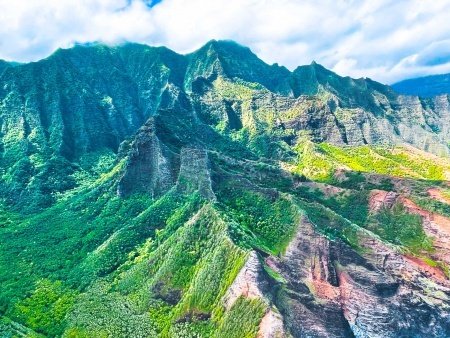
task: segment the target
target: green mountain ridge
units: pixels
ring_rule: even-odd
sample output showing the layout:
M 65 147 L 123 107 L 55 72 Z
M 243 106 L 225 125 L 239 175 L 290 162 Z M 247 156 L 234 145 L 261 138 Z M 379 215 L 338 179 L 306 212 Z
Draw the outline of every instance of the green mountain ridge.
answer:
M 440 337 L 449 335 L 450 197 L 447 181 L 450 174 L 448 122 L 450 113 L 448 95 L 429 99 L 399 95 L 393 89 L 371 80 L 341 77 L 315 63 L 291 71 L 277 65 L 268 66 L 247 48 L 230 41 L 212 41 L 195 52 L 182 56 L 166 48 L 132 44 L 114 47 L 98 45 L 59 50 L 44 60 L 5 69 L 0 77 L 0 311 L 0 335 L 7 337 L 316 337 Z
M 64 161 L 73 162 L 91 151 L 105 149 L 117 153 L 120 143 L 133 134 L 147 119 L 163 110 L 195 111 L 201 117 L 203 91 L 216 92 L 209 87 L 225 79 L 239 79 L 249 95 L 245 104 L 270 105 L 275 101 L 286 118 L 279 121 L 286 138 L 295 140 L 298 129 L 309 129 L 315 141 L 324 141 L 336 144 L 370 144 L 382 141 L 389 143 L 408 142 L 419 148 L 439 154 L 448 154 L 447 139 L 448 97 L 429 100 L 399 96 L 388 87 L 369 80 L 342 78 L 316 64 L 300 67 L 292 73 L 282 67 L 266 65 L 248 49 L 233 42 L 220 42 L 212 41 L 199 50 L 187 56 L 181 56 L 162 47 L 156 48 L 132 44 L 116 47 L 99 46 L 89 47 L 79 46 L 69 50 L 60 50 L 45 60 L 7 69 L 1 78 L 3 85 L 0 93 L 3 136 L 0 149 L 7 155 L 3 157 L 4 165 L 14 170 L 13 162 L 22 165 L 16 170 L 32 172 L 38 178 L 37 168 L 44 170 L 51 157 L 69 172 L 74 171 Z M 229 118 L 239 126 L 239 111 L 234 111 L 233 105 L 242 111 L 241 102 L 228 99 L 220 108 L 202 115 L 216 115 L 216 124 Z M 290 110 L 296 106 L 297 111 L 308 110 L 308 114 L 302 115 Z M 269 125 L 274 121 L 257 121 L 252 122 Z M 31 161 L 24 163 L 25 153 Z M 257 87 L 248 89 L 249 83 Z M 227 86 L 233 90 L 241 87 Z M 26 192 L 24 185 L 18 188 Z M 50 187 L 50 193 L 56 192 Z

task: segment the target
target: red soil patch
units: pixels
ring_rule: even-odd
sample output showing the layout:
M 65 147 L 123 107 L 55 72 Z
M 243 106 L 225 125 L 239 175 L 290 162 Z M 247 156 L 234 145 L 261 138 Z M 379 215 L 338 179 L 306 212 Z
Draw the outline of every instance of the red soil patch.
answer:
M 450 205 L 450 198 L 446 197 L 439 189 L 435 188 L 429 188 L 427 191 L 429 197 L 443 203 L 448 204 Z
M 335 287 L 330 284 L 326 281 L 317 280 L 313 280 L 313 283 L 312 283 L 315 295 L 323 299 L 336 300 L 340 297 L 340 289 L 339 287 Z
M 437 267 L 433 267 L 423 260 L 419 258 L 415 257 L 408 256 L 404 256 L 405 260 L 407 261 L 418 270 L 424 274 L 428 277 L 443 282 L 448 280 L 447 276 L 445 274 L 442 270 Z
M 431 256 L 434 259 L 442 261 L 450 265 L 450 219 L 438 214 L 433 214 L 428 211 L 421 208 L 412 201 L 402 196 L 400 201 L 409 213 L 420 215 L 422 217 L 423 229 L 428 236 L 434 237 L 433 245 L 436 250 Z

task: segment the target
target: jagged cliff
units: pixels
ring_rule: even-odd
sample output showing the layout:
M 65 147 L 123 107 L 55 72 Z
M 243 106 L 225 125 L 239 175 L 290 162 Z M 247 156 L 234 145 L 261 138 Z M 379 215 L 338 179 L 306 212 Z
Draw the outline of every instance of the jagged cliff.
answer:
M 277 65 L 268 66 L 247 48 L 230 41 L 212 41 L 194 53 L 182 56 L 165 48 L 131 44 L 115 47 L 101 45 L 59 50 L 43 61 L 11 67 L 0 63 L 0 282 L 0 335 L 42 337 L 316 337 L 450 337 L 450 284 L 449 280 L 450 246 L 449 132 L 450 102 L 448 95 L 428 98 L 400 95 L 391 88 L 368 79 L 343 78 L 315 63 L 291 71 Z

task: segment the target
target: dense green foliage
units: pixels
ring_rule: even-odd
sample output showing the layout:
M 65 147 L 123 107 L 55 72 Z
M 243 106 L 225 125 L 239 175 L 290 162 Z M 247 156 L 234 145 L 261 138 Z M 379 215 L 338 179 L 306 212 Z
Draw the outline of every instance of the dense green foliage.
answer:
M 423 251 L 429 251 L 433 250 L 432 239 L 425 234 L 422 225 L 422 218 L 418 215 L 410 214 L 406 213 L 403 205 L 397 203 L 391 209 L 383 208 L 378 213 L 373 216 L 374 222 L 370 227 L 371 230 L 382 238 L 392 243 L 401 245 L 405 247 L 415 254 L 421 253 Z
M 332 175 L 338 168 L 347 168 L 354 171 L 365 172 L 371 172 L 386 175 L 404 177 L 408 177 L 431 180 L 444 180 L 444 170 L 449 169 L 448 165 L 443 165 L 410 152 L 400 147 L 394 148 L 378 146 L 338 147 L 327 143 L 313 144 L 312 142 L 304 140 L 295 146 L 299 157 L 299 163 L 296 170 L 315 180 L 330 182 L 333 180 Z
M 276 254 L 282 251 L 288 243 L 294 232 L 298 221 L 297 210 L 286 197 L 280 196 L 271 201 L 272 198 L 256 192 L 248 191 L 231 186 L 221 190 L 219 197 L 220 201 L 224 203 L 225 213 L 239 224 L 241 231 L 235 227 L 231 229 L 231 237 L 238 243 L 243 240 L 243 245 L 256 246 L 267 250 Z M 254 238 L 249 243 L 245 243 L 245 238 Z M 243 238 L 239 233 L 245 234 Z M 246 231 L 249 235 L 245 236 Z
M 443 215 L 447 217 L 450 217 L 450 205 L 430 198 L 426 198 L 422 196 L 417 196 L 413 198 L 413 200 L 417 205 L 433 213 L 435 213 Z
M 339 194 L 335 195 L 326 196 L 322 191 L 317 189 L 313 191 L 308 186 L 299 186 L 295 191 L 295 195 L 305 201 L 313 202 L 317 202 L 326 207 L 341 215 L 352 222 L 362 226 L 366 222 L 368 215 L 368 190 L 352 191 L 349 192 L 342 190 Z
M 44 338 L 45 336 L 37 333 L 30 329 L 6 317 L 2 316 L 0 319 L 0 334 L 2 337 L 13 338 L 19 337 L 34 338 Z
M 237 337 L 248 338 L 252 338 L 256 336 L 259 327 L 259 323 L 265 312 L 266 306 L 260 299 L 253 300 L 249 300 L 242 297 L 235 301 L 235 303 L 227 314 L 222 319 L 217 331 L 213 337 L 222 338 L 233 338 Z
M 51 282 L 48 280 L 41 280 L 36 283 L 36 288 L 31 296 L 15 304 L 14 308 L 9 314 L 11 318 L 22 322 L 30 328 L 43 333 L 49 336 L 61 336 L 64 325 L 63 321 L 69 309 L 73 306 L 75 298 L 75 292 L 68 290 L 62 286 L 62 282 Z

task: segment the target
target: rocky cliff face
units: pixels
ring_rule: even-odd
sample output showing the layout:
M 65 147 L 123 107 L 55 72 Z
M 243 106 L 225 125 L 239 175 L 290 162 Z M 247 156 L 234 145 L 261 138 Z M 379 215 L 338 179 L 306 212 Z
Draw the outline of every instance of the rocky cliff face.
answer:
M 270 304 L 270 288 L 267 275 L 264 270 L 256 252 L 252 251 L 249 256 L 245 264 L 240 271 L 227 291 L 222 300 L 228 310 L 229 310 L 239 297 L 244 297 L 250 299 L 264 299 L 267 304 Z M 267 309 L 259 324 L 258 338 L 283 338 L 287 337 L 283 322 L 283 318 L 278 309 L 273 305 Z
M 445 336 L 449 333 L 448 318 L 448 299 L 449 283 L 433 276 L 425 277 L 419 267 L 375 239 L 369 238 L 362 239 L 363 247 L 370 251 L 362 254 L 328 241 L 314 231 L 310 225 L 303 223 L 300 232 L 288 248 L 286 254 L 277 265 L 287 276 L 286 296 L 281 301 L 286 313 L 296 313 L 291 329 L 295 337 L 310 336 L 339 337 L 378 337 Z M 434 288 L 434 292 L 430 292 L 430 288 Z
M 209 200 L 215 200 L 215 195 L 212 189 L 212 183 L 210 171 L 210 166 L 207 152 L 205 149 L 183 148 L 180 155 L 181 159 L 180 173 L 179 174 L 177 185 L 178 190 L 187 193 L 191 193 L 197 191 L 205 198 Z
M 361 232 L 362 252 L 358 252 L 344 245 L 331 241 L 315 230 L 313 225 L 304 217 L 295 236 L 281 257 L 268 256 L 263 262 L 281 276 L 281 282 L 269 284 L 270 278 L 262 273 L 262 264 L 252 255 L 236 278 L 225 297 L 225 304 L 231 303 L 241 294 L 249 298 L 262 297 L 270 299 L 282 314 L 272 320 L 266 319 L 278 313 L 266 314 L 260 325 L 265 330 L 269 327 L 278 331 L 279 337 L 291 336 L 296 337 L 441 337 L 448 336 L 450 328 L 448 321 L 450 313 L 448 309 L 450 286 L 448 279 L 441 272 L 433 273 L 431 268 L 427 271 L 423 270 L 424 262 L 403 256 L 393 248 L 385 245 L 379 240 Z M 283 326 L 279 325 L 283 318 Z
M 133 193 L 144 192 L 149 194 L 154 198 L 161 196 L 168 192 L 175 183 L 177 178 L 176 174 L 179 170 L 180 162 L 180 156 L 171 152 L 158 138 L 155 134 L 153 120 L 149 120 L 139 131 L 136 136 L 130 147 L 127 158 L 124 172 L 117 189 L 118 196 L 125 196 Z

